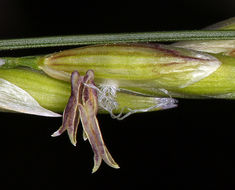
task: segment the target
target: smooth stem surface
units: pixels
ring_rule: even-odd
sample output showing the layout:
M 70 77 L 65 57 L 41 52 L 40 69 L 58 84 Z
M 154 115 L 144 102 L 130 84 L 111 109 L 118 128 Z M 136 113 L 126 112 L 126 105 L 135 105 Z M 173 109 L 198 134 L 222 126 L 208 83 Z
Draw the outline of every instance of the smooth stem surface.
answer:
M 100 34 L 80 35 L 66 36 L 46 37 L 30 38 L 18 39 L 0 40 L 0 50 L 9 50 L 22 49 L 33 48 L 48 47 L 65 46 L 97 44 L 123 43 L 138 42 L 166 42 L 188 40 L 228 40 L 235 39 L 235 31 L 174 31 L 172 32 L 154 32 L 132 33 L 106 34 Z
M 0 67 L 4 69 L 9 69 L 14 68 L 18 66 L 30 67 L 32 69 L 39 70 L 38 66 L 38 62 L 40 58 L 40 56 L 27 56 L 23 57 L 6 57 L 0 58 L 0 59 L 4 64 Z

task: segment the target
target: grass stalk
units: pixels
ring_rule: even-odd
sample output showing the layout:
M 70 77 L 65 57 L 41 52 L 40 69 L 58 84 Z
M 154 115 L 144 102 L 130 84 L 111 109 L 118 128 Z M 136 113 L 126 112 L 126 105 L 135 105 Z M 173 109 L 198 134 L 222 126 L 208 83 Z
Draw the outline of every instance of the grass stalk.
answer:
M 37 48 L 47 47 L 70 46 L 86 45 L 97 44 L 107 44 L 120 43 L 143 42 L 169 42 L 191 40 L 230 40 L 235 39 L 235 31 L 210 31 L 202 30 L 194 31 L 186 31 L 154 32 L 130 33 L 108 34 L 100 34 L 78 35 L 64 36 L 42 37 L 32 38 L 14 39 L 0 40 L 0 50 L 11 50 L 22 49 Z

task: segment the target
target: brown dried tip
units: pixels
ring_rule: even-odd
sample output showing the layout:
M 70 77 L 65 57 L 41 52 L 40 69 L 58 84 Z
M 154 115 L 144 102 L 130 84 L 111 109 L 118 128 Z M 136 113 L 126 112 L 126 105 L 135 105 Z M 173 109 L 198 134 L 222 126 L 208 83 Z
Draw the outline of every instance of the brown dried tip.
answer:
M 98 169 L 101 164 L 102 159 L 110 166 L 114 168 L 119 168 L 118 164 L 114 160 L 108 150 L 104 143 L 97 119 L 96 117 L 98 109 L 98 98 L 96 89 L 94 81 L 94 73 L 92 70 L 88 70 L 85 76 L 80 76 L 78 72 L 74 71 L 71 76 L 71 95 L 68 102 L 63 114 L 63 120 L 62 125 L 57 131 L 52 134 L 53 137 L 61 135 L 65 130 L 67 130 L 70 140 L 73 145 L 76 145 L 77 128 L 81 117 L 81 120 L 83 128 L 83 136 L 84 140 L 88 139 L 90 143 L 94 153 L 94 166 L 92 172 L 93 173 Z

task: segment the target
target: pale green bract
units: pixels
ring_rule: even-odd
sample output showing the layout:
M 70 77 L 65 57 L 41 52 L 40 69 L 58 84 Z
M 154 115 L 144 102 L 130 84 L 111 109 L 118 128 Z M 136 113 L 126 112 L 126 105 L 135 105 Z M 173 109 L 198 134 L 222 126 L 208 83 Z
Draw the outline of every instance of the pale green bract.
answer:
M 205 52 L 218 54 L 219 53 L 223 53 L 227 55 L 233 54 L 235 52 L 233 52 L 235 48 L 235 40 L 199 40 L 197 41 L 182 41 L 174 43 L 173 46 L 178 47 L 190 49 Z M 235 17 L 233 17 L 215 24 L 207 27 L 204 29 L 209 30 L 227 30 L 231 31 L 235 30 Z
M 1 111 L 8 112 L 16 112 L 28 114 L 43 116 L 50 117 L 61 117 L 61 115 L 59 114 L 46 109 L 40 106 L 38 102 L 30 95 L 27 92 L 13 84 L 5 80 L 0 78 L 0 107 Z

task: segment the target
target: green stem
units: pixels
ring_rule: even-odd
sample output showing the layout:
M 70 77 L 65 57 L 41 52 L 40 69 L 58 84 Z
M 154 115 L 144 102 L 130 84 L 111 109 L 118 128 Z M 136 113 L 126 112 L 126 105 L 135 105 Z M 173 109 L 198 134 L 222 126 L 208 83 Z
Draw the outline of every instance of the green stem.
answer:
M 235 31 L 175 31 L 173 32 L 154 32 L 132 33 L 110 34 L 96 34 L 84 35 L 64 36 L 50 37 L 28 38 L 20 39 L 0 40 L 0 50 L 11 50 L 18 49 L 35 48 L 45 47 L 68 46 L 82 45 L 97 44 L 102 44 L 119 43 L 142 42 L 167 42 L 187 40 L 228 40 L 235 39 Z
M 5 63 L 0 67 L 3 69 L 9 69 L 14 68 L 20 66 L 30 67 L 31 68 L 37 70 L 41 70 L 38 67 L 38 62 L 40 58 L 40 56 L 26 56 L 24 57 L 6 57 L 0 58 L 0 61 L 1 59 L 2 63 Z

